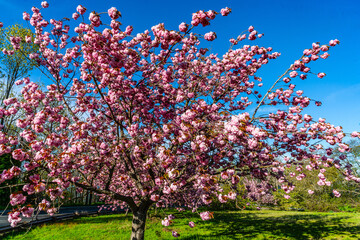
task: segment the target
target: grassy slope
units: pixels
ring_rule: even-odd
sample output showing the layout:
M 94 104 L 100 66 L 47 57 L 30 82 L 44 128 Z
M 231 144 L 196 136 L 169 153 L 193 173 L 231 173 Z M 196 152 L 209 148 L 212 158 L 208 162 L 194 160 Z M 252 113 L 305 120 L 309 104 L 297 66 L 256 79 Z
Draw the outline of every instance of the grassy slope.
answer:
M 155 240 L 160 239 L 172 239 L 171 233 L 172 229 L 178 231 L 181 235 L 179 239 L 360 239 L 360 215 L 355 213 L 326 213 L 304 212 L 266 211 L 250 211 L 228 212 L 215 212 L 215 219 L 205 222 L 200 220 L 195 214 L 189 213 L 178 215 L 174 223 L 169 227 L 163 227 L 159 217 L 153 217 L 148 220 L 145 239 Z M 3 239 L 61 240 L 70 239 L 87 239 L 126 240 L 130 238 L 131 220 L 131 216 L 117 215 L 105 215 L 97 217 L 93 217 L 81 218 L 70 221 L 46 225 L 36 228 L 28 232 L 12 236 L 9 235 Z M 195 222 L 196 227 L 192 229 L 186 224 L 191 220 Z

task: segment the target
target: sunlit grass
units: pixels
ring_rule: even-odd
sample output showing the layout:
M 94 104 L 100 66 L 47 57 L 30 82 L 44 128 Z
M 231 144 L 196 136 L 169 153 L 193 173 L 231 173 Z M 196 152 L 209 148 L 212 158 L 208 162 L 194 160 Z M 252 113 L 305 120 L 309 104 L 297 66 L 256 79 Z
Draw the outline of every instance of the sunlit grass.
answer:
M 263 210 L 261 211 L 218 211 L 214 213 L 215 218 L 209 221 L 202 221 L 194 213 L 178 214 L 174 214 L 176 218 L 171 226 L 165 228 L 161 224 L 161 217 L 165 217 L 164 213 L 153 215 L 149 218 L 147 223 L 145 239 L 155 240 L 160 239 L 172 239 L 171 232 L 174 230 L 180 233 L 180 239 L 360 239 L 360 215 L 355 213 L 328 213 L 306 212 L 269 211 Z M 115 215 L 106 215 L 95 217 L 84 217 L 69 221 L 45 225 L 37 227 L 26 233 L 8 235 L 5 239 L 63 240 L 64 239 L 103 239 L 110 240 L 114 239 L 118 240 L 130 238 L 131 223 L 131 215 L 126 216 L 122 214 Z M 189 221 L 194 221 L 196 226 L 192 229 L 187 225 Z

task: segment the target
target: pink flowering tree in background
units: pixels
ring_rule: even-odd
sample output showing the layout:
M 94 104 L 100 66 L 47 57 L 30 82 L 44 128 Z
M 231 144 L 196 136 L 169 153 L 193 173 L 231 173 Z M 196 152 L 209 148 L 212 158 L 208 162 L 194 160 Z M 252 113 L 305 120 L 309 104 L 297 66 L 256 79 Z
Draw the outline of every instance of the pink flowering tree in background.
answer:
M 341 142 L 345 135 L 340 127 L 335 127 L 323 119 L 316 120 L 302 111 L 311 104 L 311 99 L 295 88 L 295 81 L 313 75 L 308 64 L 321 58 L 326 59 L 330 48 L 340 42 L 335 39 L 324 45 L 315 43 L 278 78 L 269 89 L 264 89 L 261 77 L 256 72 L 270 60 L 281 56 L 270 47 L 241 45 L 242 41 L 251 41 L 263 36 L 250 26 L 248 31 L 230 40 L 231 48 L 221 56 L 209 51 L 207 42 L 217 40 L 214 31 L 201 35 L 196 33 L 197 29 L 207 26 L 219 13 L 211 10 L 193 13 L 191 22 L 179 24 L 179 29 L 169 30 L 161 23 L 141 33 L 134 34 L 131 26 L 123 27 L 118 20 L 121 15 L 115 7 L 108 10 L 109 24 L 105 26 L 102 21 L 108 17 L 92 12 L 87 15 L 87 9 L 79 4 L 71 20 L 45 20 L 39 8 L 33 7 L 32 14 L 24 13 L 23 17 L 34 29 L 35 35 L 21 40 L 39 45 L 39 51 L 28 56 L 38 63 L 41 71 L 54 82 L 43 89 L 27 78 L 17 82 L 22 88 L 22 98 L 12 98 L 5 101 L 6 109 L 0 109 L 0 117 L 8 117 L 22 108 L 26 115 L 15 123 L 20 130 L 19 135 L 0 135 L 0 154 L 11 153 L 14 159 L 21 162 L 21 167 L 5 170 L 1 175 L 0 182 L 23 175 L 27 175 L 22 191 L 11 194 L 10 204 L 14 207 L 8 218 L 12 226 L 17 225 L 22 216 L 31 216 L 34 211 L 45 210 L 51 213 L 55 212 L 52 202 L 60 201 L 68 187 L 72 186 L 98 194 L 108 203 L 118 206 L 130 208 L 133 214 L 131 239 L 143 239 L 147 212 L 153 204 L 159 207 L 180 206 L 196 211 L 198 207 L 208 205 L 216 198 L 223 202 L 236 199 L 236 191 L 222 191 L 225 185 L 237 186 L 241 176 L 248 176 L 266 182 L 269 177 L 278 179 L 286 193 L 294 188 L 286 176 L 286 169 L 296 165 L 298 180 L 306 177 L 302 172 L 302 160 L 310 160 L 312 168 L 340 166 L 342 157 L 331 159 L 316 154 L 316 149 L 324 147 L 317 142 L 326 142 L 330 145 L 339 144 L 339 151 L 347 151 L 349 147 Z M 35 193 L 46 193 L 45 198 L 28 206 L 28 201 Z M 257 110 L 275 105 L 279 110 L 260 116 Z M 198 214 L 204 221 L 213 218 L 212 213 L 205 211 Z M 164 226 L 170 225 L 175 216 L 171 215 L 162 221 Z M 224 16 L 230 13 L 230 8 L 223 8 L 219 14 Z M 350 169 L 343 171 L 349 178 L 353 178 Z M 71 29 L 68 21 L 77 23 L 77 27 Z M 17 48 L 20 41 L 12 41 L 13 48 Z M 48 3 L 42 2 L 42 8 L 48 7 Z M 325 73 L 315 73 L 321 79 Z M 173 236 L 178 237 L 179 233 L 173 231 Z M 326 182 L 326 173 L 321 180 Z M 190 221 L 189 226 L 194 227 L 194 223 Z
M 245 197 L 248 199 L 261 205 L 276 205 L 276 200 L 273 195 L 272 193 L 273 189 L 274 186 L 273 186 L 269 183 L 266 181 L 261 181 L 253 179 L 249 179 L 245 178 L 243 181 L 243 185 L 244 184 L 246 189 L 246 193 Z

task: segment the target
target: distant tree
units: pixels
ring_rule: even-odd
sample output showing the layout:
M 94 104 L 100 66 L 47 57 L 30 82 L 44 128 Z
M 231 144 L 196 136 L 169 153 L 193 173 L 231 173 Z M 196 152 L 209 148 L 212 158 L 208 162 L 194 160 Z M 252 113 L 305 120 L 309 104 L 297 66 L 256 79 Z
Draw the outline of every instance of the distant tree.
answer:
M 360 174 L 360 141 L 358 138 L 354 138 L 347 142 L 348 146 L 349 144 L 350 151 L 346 153 L 345 152 L 347 161 L 351 166 L 354 172 L 359 176 Z M 337 150 L 336 152 L 339 154 L 339 153 Z
M 31 42 L 35 34 L 30 29 L 17 24 L 5 28 L 0 28 L 0 48 L 5 54 L 0 54 L 0 74 L 1 78 L 0 87 L 0 107 L 7 109 L 2 100 L 10 98 L 13 94 L 14 86 L 16 81 L 25 77 L 28 77 L 31 71 L 37 63 L 29 58 L 29 54 L 37 51 L 38 46 Z M 1 118 L 1 124 L 5 125 L 2 131 L 9 129 L 13 122 L 11 118 Z M 12 43 L 17 43 L 15 48 Z
M 336 147 L 332 153 L 331 157 L 335 159 L 336 158 L 340 158 L 344 160 L 346 164 L 346 169 L 347 167 L 348 171 L 352 173 L 351 179 L 354 180 L 360 180 L 360 142 L 359 138 L 356 138 L 360 135 L 357 131 L 352 133 L 353 138 L 345 143 L 349 146 L 349 151 L 347 152 L 343 152 L 339 151 L 339 147 Z M 354 184 L 354 182 L 344 182 L 343 192 L 347 192 L 347 194 L 350 194 L 354 196 L 358 199 L 360 198 L 360 187 L 358 184 Z
M 16 80 L 29 76 L 30 71 L 35 67 L 36 61 L 30 59 L 28 55 L 37 51 L 38 46 L 32 42 L 34 34 L 30 29 L 23 26 L 19 24 L 15 24 L 6 28 L 0 28 L 0 48 L 3 52 L 9 54 L 2 54 L 0 57 L 0 68 L 2 77 L 5 77 L 5 82 L 8 90 L 4 96 L 2 96 L 2 100 L 3 100 L 10 96 L 10 93 L 14 84 Z M 17 47 L 14 48 L 12 42 L 18 43 Z
M 320 167 L 314 166 L 311 161 L 304 161 L 304 165 L 287 170 L 290 177 L 289 181 L 293 183 L 295 187 L 291 192 L 280 190 L 274 193 L 274 198 L 278 201 L 280 208 L 288 209 L 293 208 L 304 209 L 310 211 L 338 211 L 340 206 L 349 205 L 353 205 L 354 201 L 359 199 L 358 196 L 351 194 L 349 191 L 353 190 L 354 186 L 358 186 L 354 182 L 346 181 L 342 171 L 333 166 L 334 167 Z M 287 197 L 283 197 L 284 191 Z M 300 172 L 298 171 L 302 168 Z
M 276 200 L 274 198 L 273 193 L 272 195 L 273 186 L 269 184 L 269 182 L 263 180 L 263 181 L 256 179 L 246 178 L 243 180 L 243 184 L 244 184 L 247 191 L 245 197 L 250 200 L 254 201 L 261 205 L 274 205 L 276 204 Z

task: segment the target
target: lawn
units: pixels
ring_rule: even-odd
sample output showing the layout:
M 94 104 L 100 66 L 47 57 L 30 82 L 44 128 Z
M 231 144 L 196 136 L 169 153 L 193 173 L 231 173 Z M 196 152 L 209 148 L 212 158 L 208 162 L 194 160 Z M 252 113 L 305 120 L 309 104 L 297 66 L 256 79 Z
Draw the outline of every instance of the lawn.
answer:
M 145 239 L 157 240 L 158 239 L 176 239 L 171 236 L 171 230 L 179 231 L 180 235 L 179 239 L 360 239 L 360 215 L 355 213 L 328 213 L 306 212 L 276 211 L 263 210 L 261 211 L 218 211 L 214 212 L 215 218 L 209 221 L 201 221 L 194 213 L 189 213 L 178 215 L 173 224 L 168 227 L 163 227 L 159 216 L 153 216 L 148 219 L 146 230 Z M 84 217 L 69 221 L 45 225 L 35 228 L 30 231 L 6 236 L 4 239 L 56 240 L 77 239 L 95 240 L 100 239 L 113 240 L 130 239 L 131 217 L 120 214 L 117 215 L 104 215 L 96 217 Z M 194 221 L 196 226 L 192 229 L 186 224 L 190 221 Z

